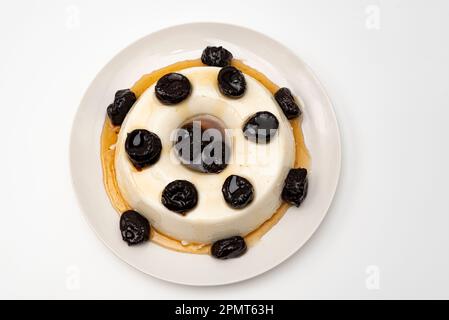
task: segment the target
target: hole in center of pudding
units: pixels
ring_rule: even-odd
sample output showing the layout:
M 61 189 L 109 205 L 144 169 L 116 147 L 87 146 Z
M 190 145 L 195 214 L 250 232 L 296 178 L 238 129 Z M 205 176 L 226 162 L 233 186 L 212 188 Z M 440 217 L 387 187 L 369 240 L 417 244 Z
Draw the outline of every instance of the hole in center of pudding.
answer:
M 225 169 L 229 161 L 231 152 L 230 143 L 231 139 L 226 134 L 226 129 L 224 124 L 221 120 L 214 116 L 206 114 L 201 114 L 187 120 L 177 129 L 175 142 L 174 146 L 176 154 L 183 165 L 192 170 L 203 173 L 219 173 Z

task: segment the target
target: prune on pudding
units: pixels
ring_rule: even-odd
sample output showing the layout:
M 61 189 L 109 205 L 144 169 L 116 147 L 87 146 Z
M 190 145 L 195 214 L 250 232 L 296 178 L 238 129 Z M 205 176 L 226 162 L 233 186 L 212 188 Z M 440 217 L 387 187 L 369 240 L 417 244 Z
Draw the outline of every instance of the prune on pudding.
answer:
M 276 133 L 279 126 L 279 122 L 277 118 L 271 113 L 267 111 L 262 111 L 255 114 L 247 120 L 243 127 L 243 131 L 245 138 L 251 141 L 258 143 L 269 143 L 271 139 Z
M 285 181 L 284 187 L 281 196 L 283 200 L 297 207 L 299 207 L 306 197 L 307 196 L 308 186 L 307 169 L 301 168 L 298 168 L 290 170 Z
M 230 175 L 225 181 L 222 187 L 222 192 L 224 199 L 228 205 L 235 209 L 240 209 L 244 208 L 250 204 L 254 198 L 254 189 L 251 183 L 246 179 L 240 176 L 236 175 Z
M 190 95 L 191 91 L 191 85 L 189 79 L 183 75 L 179 73 L 169 73 L 160 78 L 157 83 L 155 89 L 155 94 L 160 102 L 166 105 L 174 105 L 179 103 L 186 99 Z
M 211 255 L 216 258 L 222 260 L 239 257 L 244 254 L 247 250 L 247 246 L 244 239 L 240 236 L 235 236 L 225 239 L 219 240 L 214 242 L 211 248 Z
M 219 120 L 212 116 L 208 115 L 200 115 L 182 125 L 178 132 L 177 141 L 175 148 L 182 164 L 195 171 L 206 173 L 212 173 L 216 174 L 222 172 L 227 166 L 230 153 L 230 149 L 225 142 L 225 133 Z M 213 135 L 209 130 L 215 130 Z M 193 132 L 197 129 L 197 133 Z
M 148 220 L 137 212 L 132 210 L 130 210 L 123 213 L 120 218 L 120 229 L 123 240 L 127 242 L 129 246 L 139 244 L 148 240 L 150 233 L 150 225 Z
M 130 160 L 136 169 L 140 170 L 144 168 L 157 162 L 160 157 L 161 152 L 162 148 L 162 144 L 160 138 L 155 134 L 147 130 L 143 129 L 137 129 L 128 134 L 125 143 L 125 149 L 127 153 Z
M 221 69 L 218 75 L 218 86 L 221 93 L 226 96 L 230 98 L 239 98 L 243 96 L 245 92 L 246 88 L 246 81 L 244 76 L 242 72 L 236 68 L 232 66 L 228 66 Z
M 162 193 L 161 201 L 164 206 L 168 209 L 177 213 L 184 214 L 195 207 L 198 201 L 198 195 L 197 191 L 195 187 L 191 182 L 184 180 L 175 180 L 167 185 L 164 189 Z
M 194 139 L 194 131 L 194 127 L 193 123 L 189 123 L 182 126 L 178 132 L 176 148 L 177 148 L 177 152 L 183 163 L 190 164 L 197 160 L 201 155 L 201 153 L 205 145 L 201 138 L 202 133 L 202 129 L 200 129 L 201 134 L 199 135 L 198 139 Z M 183 143 L 188 143 L 189 148 L 187 149 Z
M 120 126 L 123 122 L 127 114 L 137 99 L 135 95 L 131 90 L 127 89 L 123 89 L 116 92 L 115 97 L 113 102 L 108 106 L 107 111 L 108 116 L 111 122 L 115 126 Z
M 211 142 L 202 150 L 202 165 L 205 172 L 210 173 L 219 173 L 223 171 L 227 166 L 230 151 L 226 143 L 222 142 Z
M 274 95 L 275 99 L 281 108 L 288 120 L 293 119 L 299 117 L 302 113 L 291 92 L 289 89 L 284 87 L 285 88 L 280 88 Z
M 231 64 L 233 57 L 232 53 L 227 50 L 221 46 L 218 47 L 214 46 L 209 46 L 204 49 L 201 58 L 202 63 L 207 65 L 210 66 L 221 67 L 225 67 Z

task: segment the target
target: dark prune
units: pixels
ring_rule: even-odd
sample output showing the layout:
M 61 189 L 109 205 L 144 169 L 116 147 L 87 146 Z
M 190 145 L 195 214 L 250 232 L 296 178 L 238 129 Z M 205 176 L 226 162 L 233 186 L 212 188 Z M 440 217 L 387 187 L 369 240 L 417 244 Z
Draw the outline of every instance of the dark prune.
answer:
M 160 156 L 162 148 L 162 144 L 160 138 L 155 134 L 144 129 L 137 129 L 129 133 L 125 142 L 125 149 L 127 153 L 130 160 L 137 169 L 142 169 L 157 162 Z
M 223 171 L 227 166 L 230 151 L 225 142 L 212 142 L 207 145 L 203 150 L 202 155 L 202 165 L 205 172 L 210 173 L 219 173 Z
M 244 76 L 242 72 L 236 68 L 232 66 L 228 66 L 221 69 L 218 75 L 218 86 L 221 93 L 226 96 L 232 98 L 238 98 L 242 97 L 245 92 L 246 88 L 246 81 Z
M 254 189 L 251 183 L 246 179 L 240 176 L 234 175 L 230 175 L 225 181 L 222 188 L 222 192 L 224 199 L 231 207 L 236 209 L 240 209 L 245 207 L 251 203 L 254 197 Z
M 190 164 L 195 161 L 196 162 L 200 156 L 205 144 L 202 140 L 202 135 L 203 131 L 199 121 L 195 129 L 199 132 L 194 134 L 194 123 L 192 122 L 181 127 L 178 132 L 176 148 L 179 156 L 184 164 Z M 188 145 L 189 148 L 187 148 L 187 143 Z
M 211 253 L 213 257 L 224 260 L 225 259 L 236 258 L 242 255 L 246 252 L 247 248 L 245 241 L 241 236 L 235 236 L 230 238 L 219 240 L 213 243 L 211 249 Z
M 283 200 L 298 207 L 299 207 L 307 195 L 308 187 L 307 169 L 301 168 L 297 168 L 290 170 L 285 181 L 284 187 L 281 195 Z
M 287 119 L 292 119 L 300 116 L 301 115 L 301 111 L 292 94 L 290 90 L 289 89 L 284 87 L 285 88 L 280 88 L 274 95 L 275 99 L 281 108 Z
M 167 185 L 164 189 L 162 193 L 161 201 L 164 206 L 168 209 L 175 212 L 182 214 L 192 209 L 196 206 L 198 200 L 198 196 L 197 191 L 194 185 L 188 181 L 184 180 L 175 180 Z
M 244 135 L 248 140 L 253 141 L 257 143 L 269 143 L 271 139 L 276 133 L 279 126 L 278 119 L 271 113 L 267 111 L 258 112 L 248 119 L 243 128 Z
M 182 163 L 192 170 L 204 173 L 219 173 L 227 167 L 230 151 L 226 143 L 223 141 L 225 133 L 213 125 L 219 125 L 210 119 L 204 119 L 202 120 L 196 120 L 187 123 L 180 128 L 177 134 L 177 142 L 174 146 Z M 209 131 L 215 129 L 214 134 Z
M 169 73 L 160 78 L 157 83 L 155 89 L 155 93 L 160 102 L 166 105 L 172 105 L 177 104 L 186 99 L 190 94 L 191 90 L 191 86 L 190 82 L 187 77 L 181 74 L 177 73 Z
M 232 61 L 233 57 L 232 53 L 220 46 L 218 47 L 213 46 L 209 46 L 204 49 L 204 50 L 201 57 L 201 61 L 205 64 L 210 66 L 223 67 L 230 65 L 231 61 Z
M 135 211 L 130 210 L 123 213 L 120 218 L 120 227 L 122 239 L 127 242 L 129 246 L 138 244 L 148 240 L 150 233 L 150 225 L 147 219 Z
M 107 113 L 113 125 L 120 126 L 123 122 L 127 114 L 135 102 L 136 98 L 135 94 L 129 89 L 124 89 L 116 92 L 114 102 L 107 107 Z

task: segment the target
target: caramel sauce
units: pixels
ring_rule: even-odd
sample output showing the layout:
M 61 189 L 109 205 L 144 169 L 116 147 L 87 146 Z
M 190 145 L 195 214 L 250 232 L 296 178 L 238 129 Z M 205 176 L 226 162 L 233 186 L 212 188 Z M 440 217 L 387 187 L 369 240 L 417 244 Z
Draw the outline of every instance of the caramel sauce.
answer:
M 106 117 L 101 136 L 101 159 L 103 174 L 103 178 L 106 191 L 114 208 L 120 213 L 132 209 L 123 197 L 120 192 L 116 178 L 115 165 L 115 146 L 117 141 L 120 128 L 112 125 L 108 117 Z M 188 60 L 175 63 L 142 76 L 131 88 L 137 98 L 148 88 L 164 75 L 171 72 L 176 72 L 187 68 L 204 66 L 200 59 Z M 166 248 L 181 252 L 200 254 L 209 254 L 211 244 L 189 243 L 183 243 L 180 241 L 163 234 L 152 228 L 150 240 Z M 310 163 L 310 157 L 303 136 L 300 119 L 295 119 L 290 121 L 293 129 L 293 133 L 295 140 L 295 159 L 294 166 L 308 168 Z M 270 218 L 252 232 L 245 236 L 245 240 L 248 245 L 252 245 L 262 238 L 283 216 L 290 206 L 288 203 L 283 202 Z M 263 85 L 273 94 L 280 88 L 271 81 L 263 74 L 239 60 L 234 59 L 232 65 L 239 69 L 244 73 L 256 79 Z

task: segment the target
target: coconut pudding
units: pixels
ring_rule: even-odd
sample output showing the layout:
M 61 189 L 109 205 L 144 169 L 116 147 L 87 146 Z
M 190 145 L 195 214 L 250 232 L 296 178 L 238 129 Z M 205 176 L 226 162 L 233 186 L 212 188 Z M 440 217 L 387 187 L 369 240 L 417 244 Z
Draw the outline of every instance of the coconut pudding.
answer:
M 291 121 L 302 114 L 296 99 L 287 88 L 281 88 L 273 94 L 259 80 L 231 65 L 233 55 L 222 47 L 208 47 L 202 52 L 202 65 L 166 73 L 150 86 L 136 95 L 137 90 L 119 90 L 114 101 L 108 108 L 109 121 L 117 128 L 118 136 L 114 145 L 113 170 L 104 172 L 114 175 L 116 192 L 126 202 L 128 210 L 122 213 L 120 227 L 123 239 L 130 245 L 141 243 L 150 239 L 150 228 L 183 244 L 194 243 L 209 247 L 213 256 L 222 259 L 238 257 L 247 250 L 245 236 L 253 232 L 273 216 L 276 211 L 285 202 L 299 206 L 307 194 L 307 170 L 297 166 L 297 149 Z

